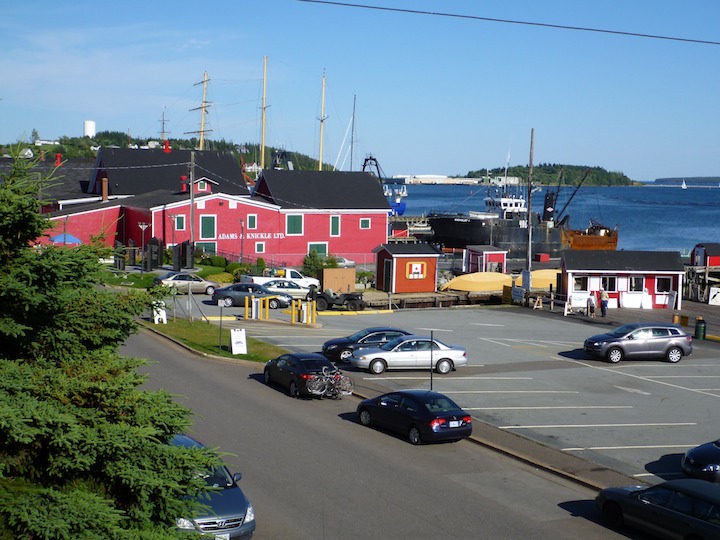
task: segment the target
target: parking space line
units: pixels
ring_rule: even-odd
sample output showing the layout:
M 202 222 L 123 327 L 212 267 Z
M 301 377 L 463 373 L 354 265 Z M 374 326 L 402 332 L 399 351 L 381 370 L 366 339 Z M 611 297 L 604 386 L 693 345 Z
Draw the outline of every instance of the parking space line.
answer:
M 690 378 L 699 378 L 703 379 L 714 378 L 720 378 L 720 375 L 668 375 L 666 376 L 650 376 L 650 378 L 655 379 L 669 379 Z
M 526 407 L 522 406 L 500 407 L 464 407 L 464 410 L 481 410 L 485 411 L 494 410 L 557 410 L 568 409 L 572 410 L 583 409 L 630 409 L 634 408 L 633 406 L 623 405 L 602 405 L 598 406 L 586 405 L 579 405 L 577 406 L 540 406 Z
M 630 450 L 637 449 L 641 450 L 652 449 L 688 449 L 697 446 L 697 444 L 686 444 L 680 445 L 674 444 L 668 444 L 664 445 L 642 445 L 620 446 L 609 446 L 587 447 L 576 447 L 562 448 L 561 450 L 568 452 L 573 451 L 585 451 L 592 450 L 597 451 L 602 450 L 606 451 L 615 450 Z
M 510 426 L 499 426 L 500 429 L 505 429 L 509 430 L 518 429 L 544 429 L 567 428 L 587 428 L 610 427 L 666 427 L 689 426 L 694 426 L 698 424 L 686 422 L 684 423 L 639 423 L 617 424 L 564 424 L 532 425 Z
M 565 391 L 557 390 L 559 391 L 550 390 L 546 391 L 534 390 L 470 390 L 468 391 L 443 391 L 447 394 L 579 394 L 579 391 Z
M 557 356 L 556 359 L 565 362 L 571 363 L 575 365 L 581 365 L 593 369 L 622 375 L 628 377 L 673 388 L 713 397 L 720 397 L 718 394 L 706 391 L 689 388 L 667 382 L 660 381 L 648 376 L 641 376 L 625 372 L 619 369 L 615 369 L 594 365 L 587 362 L 576 360 L 570 360 Z

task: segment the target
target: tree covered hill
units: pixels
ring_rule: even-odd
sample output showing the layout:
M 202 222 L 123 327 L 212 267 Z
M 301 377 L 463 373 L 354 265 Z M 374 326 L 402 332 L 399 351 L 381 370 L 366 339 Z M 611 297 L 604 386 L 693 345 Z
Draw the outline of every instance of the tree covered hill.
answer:
M 34 145 L 38 138 L 37 132 L 33 130 L 33 141 L 7 145 L 1 153 L 8 153 L 8 149 L 28 143 L 36 155 L 42 150 L 50 157 L 59 152 L 64 158 L 78 158 L 93 159 L 96 155 L 96 148 L 100 146 L 131 147 L 145 147 L 150 139 L 134 137 L 122 132 L 112 131 L 99 132 L 93 137 L 60 137 L 55 144 Z M 577 185 L 582 179 L 586 170 L 590 169 L 589 175 L 585 182 L 586 185 L 633 185 L 633 181 L 622 173 L 608 171 L 600 167 L 590 167 L 574 165 L 540 164 L 533 168 L 533 184 L 557 185 L 561 170 L 564 171 L 562 181 L 563 185 Z M 255 143 L 237 144 L 231 141 L 205 139 L 205 150 L 226 151 L 234 151 L 247 163 L 260 163 L 260 145 Z M 280 148 L 265 146 L 265 167 L 271 167 L 273 163 L 273 156 L 281 156 L 291 162 L 295 170 L 318 170 L 318 161 L 312 157 Z M 198 149 L 200 140 L 196 138 L 170 140 L 171 147 L 175 149 Z M 508 168 L 506 175 L 528 180 L 528 166 L 514 166 Z M 469 178 L 483 178 L 489 173 L 485 168 L 468 172 L 465 176 Z M 489 170 L 490 176 L 504 176 L 505 171 L 504 167 Z M 323 170 L 333 170 L 329 164 L 323 164 Z M 155 141 L 161 146 L 160 140 Z
M 635 183 L 631 179 L 621 172 L 611 172 L 599 167 L 591 167 L 572 165 L 550 164 L 540 164 L 533 167 L 533 184 L 557 185 L 562 171 L 562 185 L 578 185 L 589 168 L 589 174 L 583 185 L 614 185 L 618 186 L 631 185 Z M 528 166 L 514 166 L 508 168 L 507 173 L 508 177 L 517 177 L 527 181 L 529 170 Z M 484 177 L 489 173 L 485 170 L 468 171 L 467 177 L 472 178 Z M 489 169 L 490 176 L 505 176 L 504 168 Z

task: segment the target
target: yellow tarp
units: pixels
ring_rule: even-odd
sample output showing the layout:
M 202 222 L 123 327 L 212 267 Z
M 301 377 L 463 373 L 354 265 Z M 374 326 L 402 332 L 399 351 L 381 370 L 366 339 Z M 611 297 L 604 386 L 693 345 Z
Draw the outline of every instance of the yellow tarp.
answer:
M 473 292 L 489 292 L 502 291 L 504 286 L 512 286 L 512 276 L 495 272 L 477 272 L 458 276 L 439 288 L 443 291 L 450 290 Z M 557 281 L 557 276 L 560 272 L 559 268 L 539 270 L 531 271 L 531 283 L 532 289 L 549 289 L 551 284 L 555 288 Z M 516 285 L 521 286 L 521 278 L 516 276 Z

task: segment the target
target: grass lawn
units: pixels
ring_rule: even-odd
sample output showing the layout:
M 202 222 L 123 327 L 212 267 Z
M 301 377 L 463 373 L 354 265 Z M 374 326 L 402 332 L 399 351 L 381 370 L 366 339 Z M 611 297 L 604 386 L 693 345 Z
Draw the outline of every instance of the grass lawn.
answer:
M 222 327 L 222 335 L 219 325 L 212 324 L 199 320 L 192 322 L 185 319 L 177 319 L 173 321 L 168 320 L 168 324 L 153 324 L 141 320 L 141 324 L 175 339 L 191 348 L 200 352 L 228 358 L 248 360 L 263 363 L 289 351 L 284 349 L 247 336 L 247 343 L 248 355 L 235 355 L 230 352 L 230 328 Z

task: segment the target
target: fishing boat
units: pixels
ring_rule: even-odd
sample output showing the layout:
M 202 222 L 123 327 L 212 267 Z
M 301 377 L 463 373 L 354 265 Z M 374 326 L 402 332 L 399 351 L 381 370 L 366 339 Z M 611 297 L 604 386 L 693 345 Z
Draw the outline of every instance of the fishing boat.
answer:
M 407 186 L 403 185 L 391 184 L 384 181 L 384 175 L 377 159 L 369 154 L 365 159 L 362 168 L 362 172 L 369 172 L 375 175 L 382 184 L 383 188 L 383 192 L 387 199 L 390 207 L 389 216 L 402 216 L 406 209 L 406 204 L 403 199 L 408 196 Z
M 428 214 L 428 220 L 433 231 L 433 241 L 447 248 L 464 248 L 470 244 L 491 245 L 508 252 L 508 258 L 522 258 L 528 255 L 528 239 L 532 241 L 532 254 L 545 254 L 551 258 L 558 258 L 564 250 L 613 250 L 617 248 L 617 229 L 612 229 L 592 220 L 587 229 L 570 229 L 568 215 L 558 221 L 588 175 L 589 169 L 561 211 L 556 214 L 556 206 L 561 178 L 556 189 L 548 189 L 545 194 L 542 214 L 529 211 L 526 198 L 520 193 L 510 194 L 504 189 L 500 196 L 490 193 L 484 199 L 484 211 L 473 211 L 461 214 L 433 213 Z M 528 199 L 532 194 L 535 188 L 527 187 Z M 532 228 L 529 235 L 528 227 Z

